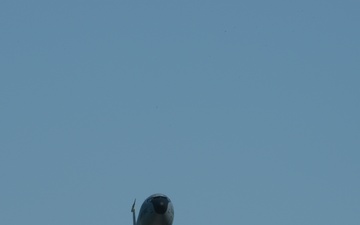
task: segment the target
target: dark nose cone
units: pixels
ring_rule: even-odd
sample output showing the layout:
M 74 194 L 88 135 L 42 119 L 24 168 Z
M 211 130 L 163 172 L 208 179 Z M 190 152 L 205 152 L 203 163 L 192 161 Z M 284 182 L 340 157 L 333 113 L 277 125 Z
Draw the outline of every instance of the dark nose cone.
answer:
M 165 197 L 156 197 L 151 200 L 151 201 L 155 210 L 155 212 L 159 214 L 163 214 L 167 211 L 169 200 Z

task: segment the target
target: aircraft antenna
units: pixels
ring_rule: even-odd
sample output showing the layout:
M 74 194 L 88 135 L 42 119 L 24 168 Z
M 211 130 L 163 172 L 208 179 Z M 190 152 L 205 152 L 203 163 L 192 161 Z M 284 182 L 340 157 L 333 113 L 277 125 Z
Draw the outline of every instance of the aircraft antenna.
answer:
M 136 199 L 135 199 L 131 209 L 131 211 L 133 215 L 133 225 L 136 225 L 136 218 L 135 207 Z

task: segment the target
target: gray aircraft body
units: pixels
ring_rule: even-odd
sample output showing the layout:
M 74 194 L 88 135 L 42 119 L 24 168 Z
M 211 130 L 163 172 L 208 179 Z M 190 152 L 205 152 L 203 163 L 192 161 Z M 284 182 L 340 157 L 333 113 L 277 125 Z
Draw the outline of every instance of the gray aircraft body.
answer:
M 172 203 L 170 199 L 166 195 L 160 194 L 153 194 L 144 201 L 140 209 L 138 217 L 136 222 L 135 207 L 135 200 L 131 210 L 133 214 L 133 225 L 172 225 L 174 217 L 174 211 Z

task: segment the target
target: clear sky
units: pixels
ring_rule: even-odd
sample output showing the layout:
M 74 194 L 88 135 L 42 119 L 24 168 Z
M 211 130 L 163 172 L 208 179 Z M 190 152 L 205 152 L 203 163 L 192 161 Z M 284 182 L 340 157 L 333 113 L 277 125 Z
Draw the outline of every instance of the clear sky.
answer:
M 130 209 L 134 198 L 138 200 L 137 211 L 145 197 L 158 192 L 166 194 L 172 199 L 175 210 L 175 225 L 257 225 L 261 224 L 274 225 L 360 225 L 360 28 L 360 2 L 356 0 L 251 1 L 247 0 L 199 1 L 149 0 L 114 1 L 69 0 L 55 1 L 30 1 L 0 0 L 0 225 L 132 225 Z

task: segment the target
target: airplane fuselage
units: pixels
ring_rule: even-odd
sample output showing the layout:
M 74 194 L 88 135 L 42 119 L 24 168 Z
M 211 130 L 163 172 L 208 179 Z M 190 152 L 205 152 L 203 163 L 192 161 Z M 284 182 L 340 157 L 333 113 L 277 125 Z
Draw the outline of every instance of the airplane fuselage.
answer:
M 141 206 L 137 221 L 134 225 L 172 225 L 172 224 L 174 217 L 174 209 L 171 201 L 166 195 L 160 194 L 154 194 L 147 198 Z

